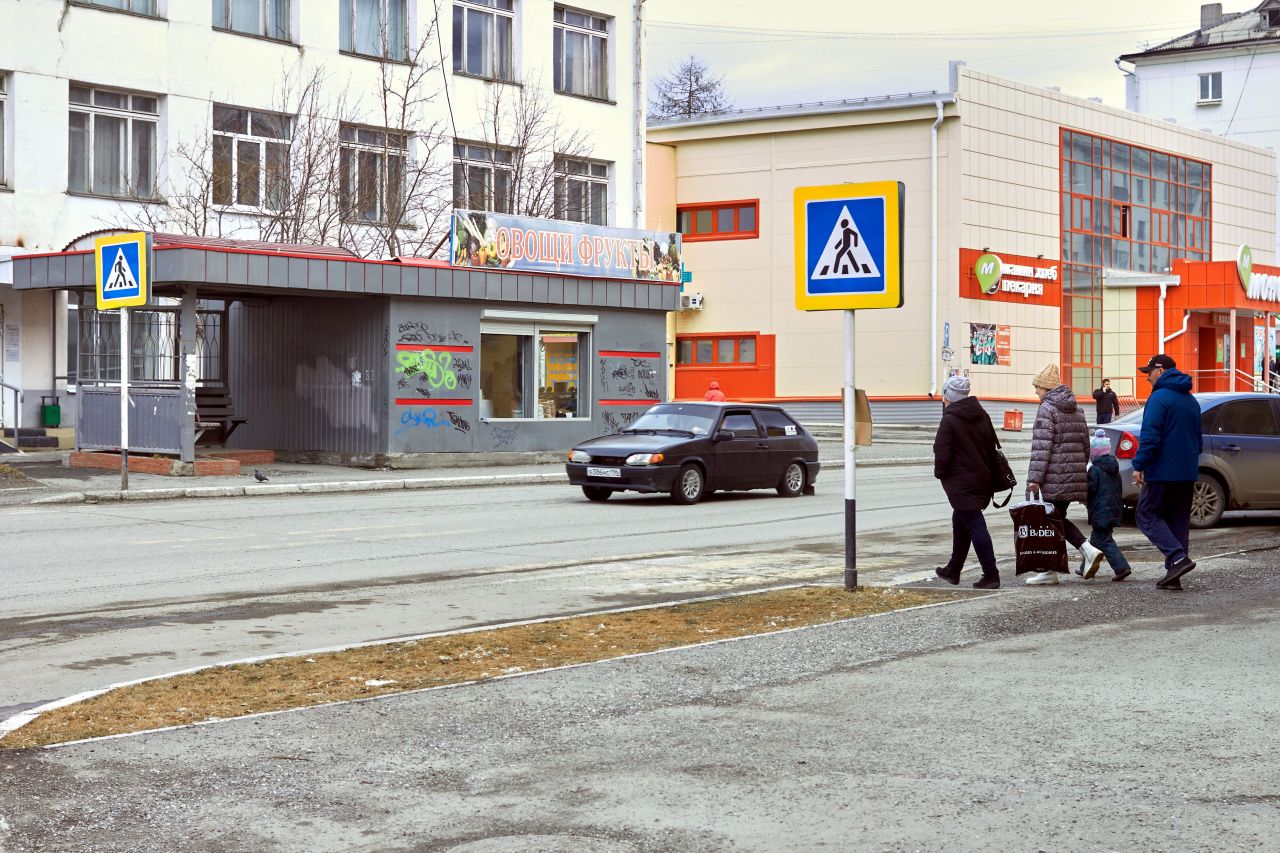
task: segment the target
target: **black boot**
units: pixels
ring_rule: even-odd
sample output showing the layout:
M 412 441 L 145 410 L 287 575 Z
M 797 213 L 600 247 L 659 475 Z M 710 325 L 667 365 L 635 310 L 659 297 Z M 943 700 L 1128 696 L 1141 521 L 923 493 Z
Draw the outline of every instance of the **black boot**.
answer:
M 944 580 L 953 585 L 959 585 L 961 570 L 957 569 L 955 570 L 945 567 L 940 567 L 935 569 L 935 573 L 940 579 Z
M 992 576 L 984 576 L 977 581 L 972 586 L 976 589 L 980 589 L 987 590 L 1000 588 L 1000 579 L 997 574 Z

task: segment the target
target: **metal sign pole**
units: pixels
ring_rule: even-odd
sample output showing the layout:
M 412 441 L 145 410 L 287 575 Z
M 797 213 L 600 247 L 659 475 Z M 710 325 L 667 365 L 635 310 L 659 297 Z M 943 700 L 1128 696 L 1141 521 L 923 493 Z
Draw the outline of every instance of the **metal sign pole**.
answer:
M 125 307 L 120 308 L 120 340 L 121 344 L 120 359 L 121 399 L 120 413 L 121 433 L 120 443 L 121 491 L 128 491 L 128 436 L 130 352 L 129 333 L 129 309 Z
M 844 587 L 847 591 L 857 589 L 856 548 L 856 479 L 855 456 L 856 430 L 855 351 L 855 310 L 845 310 L 845 375 L 843 391 L 844 415 L 844 472 L 845 494 L 844 512 L 845 518 L 845 554 Z

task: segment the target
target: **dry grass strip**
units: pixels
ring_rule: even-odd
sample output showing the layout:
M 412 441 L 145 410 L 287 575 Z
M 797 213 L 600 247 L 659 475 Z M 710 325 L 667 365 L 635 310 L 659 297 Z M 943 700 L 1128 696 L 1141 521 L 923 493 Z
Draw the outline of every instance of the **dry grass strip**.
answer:
M 724 639 L 825 623 L 959 598 L 965 594 L 889 588 L 863 588 L 851 593 L 837 587 L 801 587 L 688 603 L 468 632 L 311 655 L 224 666 L 120 688 L 82 702 L 50 711 L 0 740 L 0 749 L 17 749 L 390 694 L 588 662 Z

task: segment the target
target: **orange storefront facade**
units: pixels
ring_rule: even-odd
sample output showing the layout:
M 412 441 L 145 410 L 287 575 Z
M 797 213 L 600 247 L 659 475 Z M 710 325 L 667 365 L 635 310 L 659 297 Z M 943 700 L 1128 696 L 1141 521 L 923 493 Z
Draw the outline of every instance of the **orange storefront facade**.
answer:
M 1197 391 L 1254 391 L 1260 382 L 1269 378 L 1280 299 L 1250 298 L 1236 261 L 1199 262 L 1174 259 L 1171 272 L 1179 284 L 1167 287 L 1164 302 L 1164 347 L 1157 346 L 1160 334 L 1160 287 L 1141 287 L 1137 294 L 1137 353 L 1167 352 L 1178 364 L 1179 368 L 1193 376 Z M 1254 265 L 1251 278 L 1260 280 L 1254 291 L 1265 298 L 1268 280 L 1280 283 L 1280 267 Z M 1150 390 L 1143 382 L 1138 387 L 1138 398 L 1145 399 Z M 1275 295 L 1276 284 L 1269 289 Z

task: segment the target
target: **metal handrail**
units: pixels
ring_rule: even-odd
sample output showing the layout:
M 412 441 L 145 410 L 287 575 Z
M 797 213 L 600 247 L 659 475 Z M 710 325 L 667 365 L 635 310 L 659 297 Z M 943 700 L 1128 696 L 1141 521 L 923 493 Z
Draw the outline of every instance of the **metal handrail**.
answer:
M 15 386 L 0 381 L 0 387 L 13 392 L 15 401 L 14 447 L 16 449 L 20 449 L 20 433 L 22 418 L 22 405 L 23 393 L 21 389 Z M 0 414 L 2 414 L 2 407 L 0 407 Z

